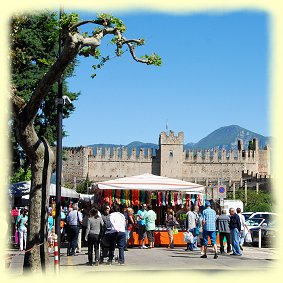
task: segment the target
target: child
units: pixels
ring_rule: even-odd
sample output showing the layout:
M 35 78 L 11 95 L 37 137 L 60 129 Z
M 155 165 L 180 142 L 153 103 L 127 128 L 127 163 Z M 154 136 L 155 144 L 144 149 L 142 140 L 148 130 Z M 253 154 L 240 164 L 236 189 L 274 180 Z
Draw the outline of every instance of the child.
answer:
M 54 251 L 54 242 L 56 238 L 57 240 L 57 235 L 55 233 L 55 227 L 53 226 L 50 231 L 48 235 L 48 255 L 50 255 L 52 251 L 53 253 Z

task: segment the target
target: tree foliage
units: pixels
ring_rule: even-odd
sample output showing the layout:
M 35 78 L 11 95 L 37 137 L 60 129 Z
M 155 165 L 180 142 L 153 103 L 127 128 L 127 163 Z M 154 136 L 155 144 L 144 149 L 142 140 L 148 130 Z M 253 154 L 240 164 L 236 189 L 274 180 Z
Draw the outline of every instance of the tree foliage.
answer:
M 56 13 L 46 12 L 45 13 L 12 17 L 11 23 L 11 50 L 10 54 L 11 62 L 11 83 L 17 90 L 17 95 L 24 99 L 25 103 L 29 101 L 36 86 L 58 57 L 58 32 L 59 28 L 58 17 Z M 38 135 L 46 138 L 51 146 L 55 146 L 56 136 L 56 121 L 57 117 L 56 110 L 57 84 L 54 84 L 50 89 L 44 100 L 41 104 L 34 122 L 34 127 Z M 15 134 L 15 127 L 12 120 L 11 131 L 12 152 L 14 160 L 12 172 L 16 172 L 21 167 L 27 169 L 30 163 L 27 160 L 23 150 L 18 144 Z M 75 59 L 64 72 L 63 79 L 63 90 L 64 94 L 69 96 L 72 101 L 77 100 L 79 93 L 70 92 L 65 78 L 72 76 L 74 72 Z M 74 104 L 63 108 L 63 119 L 68 118 L 75 109 Z M 63 136 L 67 134 L 63 131 Z
M 253 212 L 260 211 L 273 211 L 274 201 L 273 197 L 270 193 L 259 190 L 258 194 L 253 188 L 248 188 L 247 193 L 247 205 L 245 205 L 245 190 L 242 188 L 238 189 L 235 194 L 236 199 L 240 199 L 244 204 L 244 211 L 255 211 Z M 228 193 L 228 198 L 232 199 L 232 193 Z

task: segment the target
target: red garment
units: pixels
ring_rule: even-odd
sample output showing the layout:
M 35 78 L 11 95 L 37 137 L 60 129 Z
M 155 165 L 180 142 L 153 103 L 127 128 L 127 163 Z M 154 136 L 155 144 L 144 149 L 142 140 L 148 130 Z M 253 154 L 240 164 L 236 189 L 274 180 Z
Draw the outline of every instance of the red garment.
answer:
M 158 201 L 157 199 L 158 206 L 162 206 L 162 192 L 158 192 Z
M 115 199 L 116 203 L 121 204 L 121 190 L 116 190 L 115 195 Z
M 11 212 L 11 216 L 13 217 L 17 217 L 19 215 L 19 211 L 16 209 L 12 209 Z
M 191 198 L 190 194 L 187 194 L 186 197 L 186 206 L 189 206 L 191 199 Z
M 140 202 L 139 201 L 139 190 L 132 190 L 132 204 L 138 206 Z
M 109 194 L 110 190 L 104 190 L 104 202 L 106 202 L 110 203 L 110 195 Z
M 178 195 L 178 193 L 174 192 L 173 195 L 173 201 L 174 199 L 173 204 L 174 206 L 177 205 Z

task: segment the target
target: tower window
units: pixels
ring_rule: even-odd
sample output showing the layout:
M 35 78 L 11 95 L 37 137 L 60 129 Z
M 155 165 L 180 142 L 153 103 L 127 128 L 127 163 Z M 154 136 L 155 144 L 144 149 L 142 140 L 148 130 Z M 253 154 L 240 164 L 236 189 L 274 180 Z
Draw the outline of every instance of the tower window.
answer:
M 173 151 L 171 149 L 169 152 L 169 156 L 172 157 L 173 157 Z

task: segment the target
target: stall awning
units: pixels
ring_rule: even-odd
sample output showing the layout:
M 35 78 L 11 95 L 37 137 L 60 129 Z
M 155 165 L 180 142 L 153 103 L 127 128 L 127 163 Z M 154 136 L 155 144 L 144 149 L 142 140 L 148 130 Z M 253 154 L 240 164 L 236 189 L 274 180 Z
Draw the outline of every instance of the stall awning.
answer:
M 14 183 L 10 184 L 10 186 L 9 193 L 15 195 L 13 196 L 17 196 L 27 198 L 29 197 L 29 195 L 31 183 L 30 181 L 24 181 L 22 182 Z M 61 187 L 61 196 L 64 197 L 75 198 L 79 198 L 79 194 L 74 190 L 63 187 Z M 50 196 L 56 196 L 56 186 L 55 184 L 51 184 L 50 186 L 50 190 L 49 192 Z
M 205 187 L 202 185 L 171 178 L 159 176 L 147 173 L 142 175 L 121 178 L 97 183 L 99 189 L 111 189 L 130 190 L 134 190 L 157 191 L 169 191 L 184 192 L 190 194 L 199 194 L 205 192 Z

